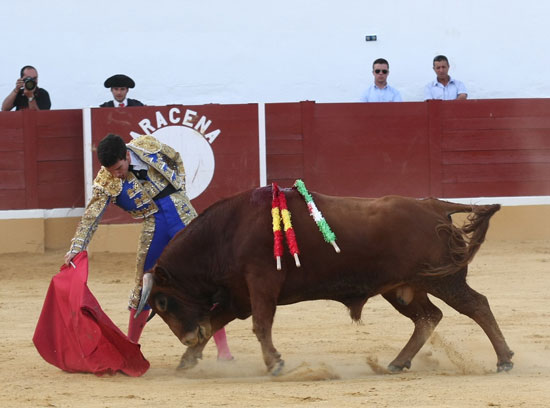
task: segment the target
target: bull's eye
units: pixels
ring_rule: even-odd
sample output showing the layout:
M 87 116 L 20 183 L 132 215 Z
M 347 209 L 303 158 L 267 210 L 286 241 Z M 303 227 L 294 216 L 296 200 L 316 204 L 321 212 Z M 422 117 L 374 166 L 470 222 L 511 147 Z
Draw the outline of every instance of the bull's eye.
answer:
M 159 295 L 155 297 L 155 304 L 158 310 L 162 312 L 166 312 L 168 307 L 168 300 L 166 296 L 164 295 Z

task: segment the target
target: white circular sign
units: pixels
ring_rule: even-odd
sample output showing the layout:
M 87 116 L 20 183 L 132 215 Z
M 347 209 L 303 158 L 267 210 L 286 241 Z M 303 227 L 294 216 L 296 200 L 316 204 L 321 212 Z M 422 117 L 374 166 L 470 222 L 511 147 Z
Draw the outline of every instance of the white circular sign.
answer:
M 213 178 L 215 166 L 215 161 L 213 151 L 210 145 L 200 132 L 185 126 L 164 126 L 151 134 L 163 143 L 170 146 L 180 153 L 184 166 L 186 177 L 186 191 L 189 199 L 193 199 L 199 196 L 208 186 Z

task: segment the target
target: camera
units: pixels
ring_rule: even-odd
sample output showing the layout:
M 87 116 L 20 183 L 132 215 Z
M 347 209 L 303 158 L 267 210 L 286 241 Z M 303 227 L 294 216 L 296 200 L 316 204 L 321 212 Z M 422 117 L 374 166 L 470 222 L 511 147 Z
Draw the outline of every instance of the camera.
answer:
M 36 87 L 36 82 L 34 78 L 30 77 L 27 77 L 23 79 L 25 89 L 30 91 L 35 89 Z

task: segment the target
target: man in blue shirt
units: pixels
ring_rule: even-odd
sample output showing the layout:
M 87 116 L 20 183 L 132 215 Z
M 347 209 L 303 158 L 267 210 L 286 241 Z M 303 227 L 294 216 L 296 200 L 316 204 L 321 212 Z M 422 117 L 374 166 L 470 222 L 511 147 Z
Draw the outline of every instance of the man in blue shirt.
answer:
M 389 74 L 389 65 L 388 61 L 382 58 L 377 58 L 373 64 L 373 69 L 374 83 L 362 94 L 360 101 L 363 102 L 401 102 L 402 98 L 399 91 L 387 84 L 387 78 Z
M 448 73 L 450 65 L 446 56 L 442 55 L 437 55 L 433 61 L 433 69 L 436 74 L 436 80 L 429 83 L 425 86 L 425 100 L 432 99 L 448 100 L 463 99 L 467 99 L 467 91 L 465 86 L 461 81 L 451 78 Z

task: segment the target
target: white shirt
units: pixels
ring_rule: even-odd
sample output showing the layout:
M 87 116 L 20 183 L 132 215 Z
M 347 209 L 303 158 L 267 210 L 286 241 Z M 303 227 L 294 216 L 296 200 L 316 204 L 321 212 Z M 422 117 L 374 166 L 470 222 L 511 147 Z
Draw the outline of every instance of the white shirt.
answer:
M 118 102 L 117 100 L 112 101 L 114 102 L 114 107 L 120 107 L 120 104 L 123 103 L 125 108 L 126 107 L 128 106 L 128 102 L 126 97 L 122 102 Z
M 383 88 L 378 88 L 374 83 L 364 92 L 360 99 L 361 102 L 401 102 L 402 98 L 399 91 L 391 86 L 387 85 Z
M 131 159 L 131 164 L 135 170 L 148 170 L 148 165 L 139 158 L 132 150 L 128 149 Z
M 468 94 L 465 85 L 461 81 L 450 78 L 449 83 L 445 86 L 436 80 L 429 83 L 425 86 L 424 97 L 425 100 L 433 99 L 446 100 L 454 100 L 458 98 L 458 94 Z

